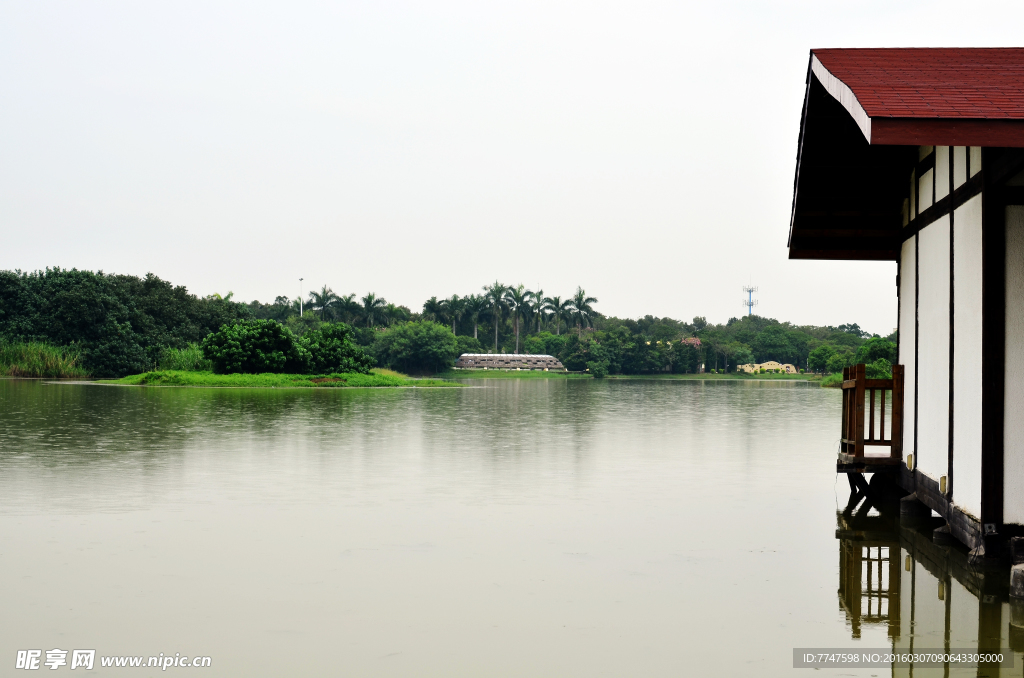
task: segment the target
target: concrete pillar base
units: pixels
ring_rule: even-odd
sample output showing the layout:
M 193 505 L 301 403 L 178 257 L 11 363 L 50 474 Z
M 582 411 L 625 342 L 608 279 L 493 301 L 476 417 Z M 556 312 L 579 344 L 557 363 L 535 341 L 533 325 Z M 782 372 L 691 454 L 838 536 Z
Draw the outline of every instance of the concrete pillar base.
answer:
M 900 513 L 901 517 L 914 518 L 926 518 L 931 517 L 931 509 L 923 503 L 919 501 L 916 492 L 900 499 Z
M 1010 590 L 1010 597 L 1018 599 L 1024 599 L 1024 564 L 1012 565 L 1011 571 Z

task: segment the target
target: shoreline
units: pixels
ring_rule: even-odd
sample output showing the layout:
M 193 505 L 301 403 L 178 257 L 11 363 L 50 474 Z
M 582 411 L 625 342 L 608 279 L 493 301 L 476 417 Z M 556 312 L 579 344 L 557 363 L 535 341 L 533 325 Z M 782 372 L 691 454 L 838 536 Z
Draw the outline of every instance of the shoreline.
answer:
M 438 378 L 428 379 L 417 379 L 389 370 L 375 370 L 369 374 L 357 373 L 336 373 L 317 375 L 274 373 L 250 374 L 219 374 L 203 371 L 181 371 L 165 370 L 147 372 L 118 379 L 103 379 L 79 383 L 115 386 L 163 387 L 182 388 L 242 388 L 287 389 L 406 388 L 459 388 L 465 386 L 456 382 Z
M 705 373 L 701 374 L 650 374 L 630 375 L 624 374 L 608 375 L 603 379 L 614 380 L 697 380 L 704 381 L 721 380 L 744 381 L 809 381 L 820 382 L 822 377 L 812 374 L 744 374 L 730 373 L 724 374 Z M 481 370 L 462 369 L 455 371 L 448 371 L 438 374 L 439 378 L 452 379 L 595 379 L 593 375 L 587 373 L 571 372 L 546 372 L 538 370 Z

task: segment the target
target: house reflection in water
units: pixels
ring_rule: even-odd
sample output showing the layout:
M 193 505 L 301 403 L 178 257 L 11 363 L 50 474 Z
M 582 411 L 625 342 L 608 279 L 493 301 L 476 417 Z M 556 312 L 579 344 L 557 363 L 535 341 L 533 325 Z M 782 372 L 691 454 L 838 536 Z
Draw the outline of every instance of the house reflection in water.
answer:
M 885 626 L 894 652 L 975 649 L 982 652 L 1014 651 L 1014 669 L 992 665 L 931 668 L 916 667 L 916 675 L 1024 676 L 1024 602 L 1010 599 L 1008 569 L 983 558 L 972 561 L 966 549 L 950 538 L 946 543 L 935 543 L 931 537 L 935 528 L 945 523 L 940 518 L 900 518 L 898 500 L 884 500 L 881 493 L 866 495 L 867 487 L 854 489 L 846 510 L 838 512 L 836 536 L 839 542 L 839 604 L 847 617 L 853 638 L 859 638 L 864 625 Z M 915 666 L 892 666 L 892 676 L 914 676 Z

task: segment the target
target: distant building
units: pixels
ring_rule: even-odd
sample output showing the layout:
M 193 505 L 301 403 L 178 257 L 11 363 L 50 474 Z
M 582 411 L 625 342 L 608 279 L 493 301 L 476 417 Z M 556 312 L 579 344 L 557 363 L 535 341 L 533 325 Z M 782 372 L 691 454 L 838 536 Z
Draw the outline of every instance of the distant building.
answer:
M 460 355 L 455 365 L 456 368 L 467 369 L 512 369 L 535 370 L 565 370 L 564 366 L 553 356 L 541 354 L 467 354 Z
M 762 369 L 768 372 L 781 372 L 789 374 L 794 374 L 799 372 L 798 368 L 791 364 L 782 364 L 776 361 L 768 361 L 760 364 L 749 364 L 739 365 L 735 368 L 738 372 L 753 373 L 760 373 Z

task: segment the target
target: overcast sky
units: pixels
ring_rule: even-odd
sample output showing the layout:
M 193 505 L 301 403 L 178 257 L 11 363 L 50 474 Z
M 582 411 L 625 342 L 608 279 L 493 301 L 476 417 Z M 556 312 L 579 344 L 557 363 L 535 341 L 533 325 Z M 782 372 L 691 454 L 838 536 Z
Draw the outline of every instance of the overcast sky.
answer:
M 242 300 L 297 296 L 300 284 L 362 294 L 372 291 L 417 310 L 429 295 L 469 294 L 495 279 L 568 296 L 581 284 L 606 314 L 633 317 L 648 314 L 723 321 L 743 313 L 741 286 L 758 284 L 759 314 L 799 323 L 859 325 L 884 334 L 896 325 L 895 264 L 788 261 L 786 243 L 800 112 L 809 50 L 815 47 L 924 46 L 1020 46 L 1024 2 L 716 2 L 712 3 L 400 2 L 5 2 L 0 10 L 0 268 L 30 270 L 53 266 L 160 276 L 202 295 L 232 291 Z

